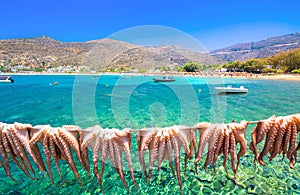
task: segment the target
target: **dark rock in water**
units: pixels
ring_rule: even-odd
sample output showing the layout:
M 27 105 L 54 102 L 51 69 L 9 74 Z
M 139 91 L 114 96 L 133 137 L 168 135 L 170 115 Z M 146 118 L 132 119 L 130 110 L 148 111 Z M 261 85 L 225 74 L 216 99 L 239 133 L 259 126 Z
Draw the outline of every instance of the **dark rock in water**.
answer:
M 213 193 L 212 189 L 205 187 L 203 187 L 202 192 L 204 194 L 212 194 Z
M 293 182 L 292 187 L 294 190 L 299 190 L 300 188 L 300 184 L 298 183 L 294 183 Z

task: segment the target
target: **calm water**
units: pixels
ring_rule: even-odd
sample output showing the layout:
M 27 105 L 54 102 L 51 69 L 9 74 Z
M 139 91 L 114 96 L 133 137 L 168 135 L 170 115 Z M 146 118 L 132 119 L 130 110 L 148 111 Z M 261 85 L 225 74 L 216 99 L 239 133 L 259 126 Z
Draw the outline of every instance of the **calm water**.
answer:
M 229 122 L 233 119 L 239 121 L 243 119 L 250 121 L 268 118 L 272 115 L 286 115 L 300 112 L 300 97 L 299 82 L 238 79 L 200 78 L 179 78 L 173 83 L 154 83 L 151 77 L 142 76 L 129 78 L 125 77 L 104 75 L 97 78 L 89 75 L 85 76 L 14 76 L 15 84 L 1 84 L 0 121 L 7 123 L 18 122 L 36 124 L 49 124 L 53 126 L 61 126 L 67 124 L 76 124 L 83 128 L 98 124 L 103 127 L 126 128 L 138 129 L 145 127 L 161 127 L 182 124 L 191 126 L 199 122 L 208 121 L 216 123 Z M 300 193 L 300 166 L 297 162 L 294 170 L 289 170 L 287 162 L 281 164 L 281 156 L 265 166 L 254 166 L 252 153 L 248 151 L 242 158 L 237 177 L 238 185 L 233 184 L 231 171 L 228 179 L 222 166 L 222 157 L 218 161 L 217 175 L 215 177 L 210 166 L 206 171 L 200 169 L 197 177 L 194 172 L 192 159 L 189 163 L 186 176 L 183 180 L 183 191 L 187 194 L 235 193 L 240 194 L 254 193 L 285 194 Z M 38 180 L 34 181 L 28 179 L 13 165 L 13 175 L 19 182 L 15 183 L 5 176 L 4 170 L 0 168 L 0 194 L 96 194 L 101 193 L 96 179 L 89 180 L 83 169 L 79 168 L 83 183 L 82 189 L 66 164 L 61 161 L 65 181 L 60 180 L 59 175 L 55 175 L 56 184 L 52 185 L 46 173 L 39 173 Z M 179 189 L 177 182 L 173 177 L 166 161 L 160 173 L 154 172 L 152 180 L 146 185 L 145 179 L 139 170 L 139 164 L 136 158 L 136 139 L 133 135 L 133 159 L 136 179 L 141 194 L 179 194 Z M 106 194 L 123 194 L 127 193 L 117 174 L 110 166 L 106 165 L 103 184 Z M 250 90 L 248 94 L 218 95 L 213 87 L 228 85 L 239 87 L 241 84 Z M 126 180 L 130 186 L 132 193 L 136 193 L 130 179 L 129 174 L 125 168 Z M 253 126 L 249 126 L 247 130 L 247 139 L 250 143 L 250 133 Z M 124 169 L 128 163 L 123 163 Z M 204 159 L 199 163 L 204 164 Z M 58 85 L 53 84 L 58 81 Z

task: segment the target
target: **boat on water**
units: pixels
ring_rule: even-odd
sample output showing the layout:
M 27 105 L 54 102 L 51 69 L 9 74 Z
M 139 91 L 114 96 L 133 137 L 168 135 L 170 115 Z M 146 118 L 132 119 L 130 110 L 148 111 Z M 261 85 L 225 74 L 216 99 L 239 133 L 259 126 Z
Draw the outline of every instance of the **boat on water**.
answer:
M 247 93 L 248 91 L 248 89 L 246 88 L 243 87 L 245 86 L 240 86 L 239 88 L 231 87 L 233 86 L 229 85 L 225 87 L 215 87 L 216 90 L 221 93 Z
M 154 82 L 172 82 L 176 81 L 173 77 L 169 76 L 171 77 L 165 77 L 165 76 L 162 78 L 153 78 Z
M 10 76 L 0 76 L 0 83 L 14 83 L 14 79 Z

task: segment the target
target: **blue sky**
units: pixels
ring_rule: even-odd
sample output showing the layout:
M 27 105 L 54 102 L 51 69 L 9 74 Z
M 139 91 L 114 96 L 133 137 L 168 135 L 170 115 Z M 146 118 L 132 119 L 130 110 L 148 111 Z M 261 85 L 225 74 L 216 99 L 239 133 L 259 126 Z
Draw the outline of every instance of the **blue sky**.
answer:
M 192 36 L 199 41 L 209 50 L 223 47 L 238 43 L 259 40 L 269 37 L 282 35 L 296 32 L 300 32 L 300 14 L 299 10 L 300 4 L 300 0 L 287 0 L 283 1 L 269 0 L 253 0 L 249 1 L 235 0 L 187 0 L 183 1 L 173 0 L 154 0 L 150 1 L 140 0 L 104 0 L 86 0 L 82 1 L 78 0 L 4 0 L 0 2 L 0 39 L 32 37 L 46 35 L 61 41 L 85 41 L 104 38 L 123 30 L 129 28 L 146 25 L 159 25 L 173 28 L 188 34 Z

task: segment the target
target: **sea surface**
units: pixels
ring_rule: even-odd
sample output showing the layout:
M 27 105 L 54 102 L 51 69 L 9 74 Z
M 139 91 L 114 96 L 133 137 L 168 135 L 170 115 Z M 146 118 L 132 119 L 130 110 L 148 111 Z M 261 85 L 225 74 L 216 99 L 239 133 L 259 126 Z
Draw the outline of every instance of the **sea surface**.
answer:
M 151 76 L 105 75 L 96 76 L 88 75 L 55 75 L 14 75 L 15 83 L 11 84 L 0 83 L 0 122 L 10 123 L 19 122 L 35 125 L 42 124 L 49 124 L 54 127 L 71 124 L 79 126 L 84 129 L 98 124 L 104 128 L 128 128 L 135 129 L 155 127 L 165 127 L 180 124 L 192 126 L 200 122 L 227 123 L 233 120 L 239 121 L 241 120 L 254 121 L 267 118 L 273 115 L 280 116 L 292 114 L 300 112 L 300 83 L 292 81 L 260 80 L 250 79 L 176 77 L 176 82 L 168 83 L 154 83 Z M 237 176 L 237 184 L 235 185 L 233 179 L 233 175 L 228 162 L 229 175 L 227 176 L 222 165 L 222 156 L 219 157 L 215 175 L 211 166 L 203 170 L 204 159 L 201 160 L 198 166 L 198 176 L 195 172 L 192 159 L 188 163 L 186 175 L 184 175 L 183 156 L 181 160 L 181 175 L 183 179 L 183 194 L 300 194 L 300 171 L 299 160 L 296 164 L 294 170 L 289 169 L 287 158 L 282 163 L 282 157 L 278 156 L 270 163 L 265 156 L 266 166 L 257 165 L 253 163 L 254 156 L 249 149 L 246 155 L 242 157 Z M 101 190 L 96 178 L 88 178 L 84 169 L 77 163 L 82 183 L 81 187 L 66 163 L 62 161 L 60 163 L 64 179 L 59 178 L 53 162 L 53 169 L 55 184 L 52 184 L 46 173 L 38 172 L 37 180 L 28 179 L 12 162 L 12 174 L 18 182 L 13 181 L 5 175 L 4 169 L 0 167 L 0 194 L 100 194 Z M 161 172 L 154 169 L 152 179 L 147 183 L 141 171 L 137 157 L 137 143 L 135 138 L 136 134 L 133 134 L 132 157 L 136 180 L 140 194 L 180 194 L 178 183 L 172 174 L 167 161 L 164 161 Z M 114 169 L 107 162 L 103 179 L 103 187 L 105 194 L 128 194 L 126 190 Z M 249 93 L 225 95 L 217 93 L 213 88 L 228 85 L 235 87 L 243 86 L 249 89 Z M 138 194 L 135 190 L 128 171 L 125 159 L 123 163 L 126 180 L 132 194 Z M 247 129 L 247 140 L 249 146 L 251 130 L 255 125 L 249 125 Z

